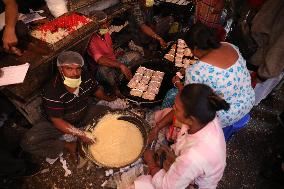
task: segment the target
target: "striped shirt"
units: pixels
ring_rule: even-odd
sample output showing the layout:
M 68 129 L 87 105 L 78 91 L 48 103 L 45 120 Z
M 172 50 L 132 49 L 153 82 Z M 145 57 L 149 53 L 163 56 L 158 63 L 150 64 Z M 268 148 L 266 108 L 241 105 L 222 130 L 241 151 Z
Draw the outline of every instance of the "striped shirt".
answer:
M 79 88 L 79 92 L 78 96 L 72 93 L 68 92 L 63 83 L 60 75 L 59 74 L 54 78 L 46 86 L 43 91 L 43 105 L 45 112 L 49 118 L 53 117 L 60 118 L 75 125 L 81 122 L 88 109 L 90 95 L 94 94 L 95 90 L 97 87 L 97 82 L 93 80 L 90 76 L 83 72 L 82 73 L 82 82 Z

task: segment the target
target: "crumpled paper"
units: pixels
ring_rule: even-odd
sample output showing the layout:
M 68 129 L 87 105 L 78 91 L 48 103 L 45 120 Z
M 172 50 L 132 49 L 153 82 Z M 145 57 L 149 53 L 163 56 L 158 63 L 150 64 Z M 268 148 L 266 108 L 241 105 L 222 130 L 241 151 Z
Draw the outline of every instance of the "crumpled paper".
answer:
M 60 161 L 62 164 L 62 166 L 65 171 L 65 172 L 64 176 L 67 177 L 69 175 L 71 175 L 71 170 L 68 169 L 66 160 L 63 160 L 65 159 L 61 156 L 63 155 L 60 156 Z
M 139 159 L 138 161 L 133 164 L 132 163 L 133 167 L 128 166 L 126 171 L 125 169 L 124 171 L 126 172 L 120 173 L 122 172 L 117 172 L 112 175 L 108 180 L 104 181 L 101 187 L 115 188 L 119 189 L 123 189 L 127 188 L 132 185 L 137 177 L 143 174 L 144 174 L 144 165 L 142 164 L 142 160 Z
M 52 159 L 53 158 L 48 158 L 47 156 L 46 160 L 48 163 L 52 165 L 59 159 L 62 165 L 62 169 L 63 168 L 65 172 L 64 176 L 66 177 L 72 173 L 71 170 L 68 169 L 67 163 L 65 159 L 63 157 L 63 153 L 61 153 L 60 152 L 59 157 Z

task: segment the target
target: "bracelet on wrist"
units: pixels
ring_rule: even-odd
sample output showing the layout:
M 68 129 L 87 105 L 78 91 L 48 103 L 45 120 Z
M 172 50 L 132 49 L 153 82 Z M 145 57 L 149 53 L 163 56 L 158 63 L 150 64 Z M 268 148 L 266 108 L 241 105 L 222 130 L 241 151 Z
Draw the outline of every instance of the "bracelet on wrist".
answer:
M 176 84 L 179 83 L 181 83 L 181 81 L 175 81 L 174 84 L 175 87 L 177 88 Z

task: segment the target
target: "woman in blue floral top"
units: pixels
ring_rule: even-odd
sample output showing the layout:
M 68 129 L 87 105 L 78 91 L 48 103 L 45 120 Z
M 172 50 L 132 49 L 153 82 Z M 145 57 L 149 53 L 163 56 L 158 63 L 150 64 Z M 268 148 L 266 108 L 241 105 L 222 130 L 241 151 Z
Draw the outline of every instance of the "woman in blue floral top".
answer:
M 203 24 L 197 23 L 190 30 L 187 34 L 185 40 L 187 44 L 192 50 L 194 55 L 199 58 L 199 61 L 186 69 L 185 76 L 185 84 L 194 83 L 202 83 L 211 87 L 214 91 L 225 99 L 230 105 L 230 109 L 227 111 L 219 111 L 218 116 L 223 127 L 229 126 L 238 121 L 248 113 L 249 113 L 253 106 L 255 98 L 254 90 L 251 85 L 251 80 L 249 72 L 246 66 L 246 62 L 240 53 L 237 47 L 229 43 L 219 42 L 215 34 Z M 178 77 L 174 77 L 173 82 L 178 89 L 180 90 L 184 87 Z M 163 105 L 166 105 L 166 98 L 165 101 Z

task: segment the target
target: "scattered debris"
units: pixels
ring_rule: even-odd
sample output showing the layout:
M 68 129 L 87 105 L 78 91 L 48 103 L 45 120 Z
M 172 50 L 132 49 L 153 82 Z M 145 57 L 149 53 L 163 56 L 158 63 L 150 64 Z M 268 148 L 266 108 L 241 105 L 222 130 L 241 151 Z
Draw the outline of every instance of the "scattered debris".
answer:
M 105 172 L 105 176 L 108 176 L 106 177 L 113 175 L 113 169 L 109 169 L 111 170 L 106 170 Z
M 129 107 L 129 103 L 128 101 L 123 99 L 117 98 L 117 99 L 111 102 L 106 101 L 102 100 L 97 103 L 97 105 L 100 105 L 107 106 L 113 109 L 125 109 Z
M 40 173 L 42 174 L 48 172 L 49 172 L 49 168 L 45 168 L 47 169 L 43 169 Z
M 86 158 L 84 158 L 79 155 L 79 164 L 77 166 L 78 169 L 80 169 L 84 167 L 88 162 L 88 159 Z
M 62 164 L 62 166 L 65 171 L 65 172 L 64 176 L 67 177 L 69 175 L 71 175 L 71 171 L 68 169 L 66 160 L 64 160 L 62 156 L 64 154 L 60 154 L 60 161 Z
M 47 162 L 52 165 L 56 162 L 59 157 L 52 159 L 53 158 L 49 158 L 47 156 L 46 161 Z

